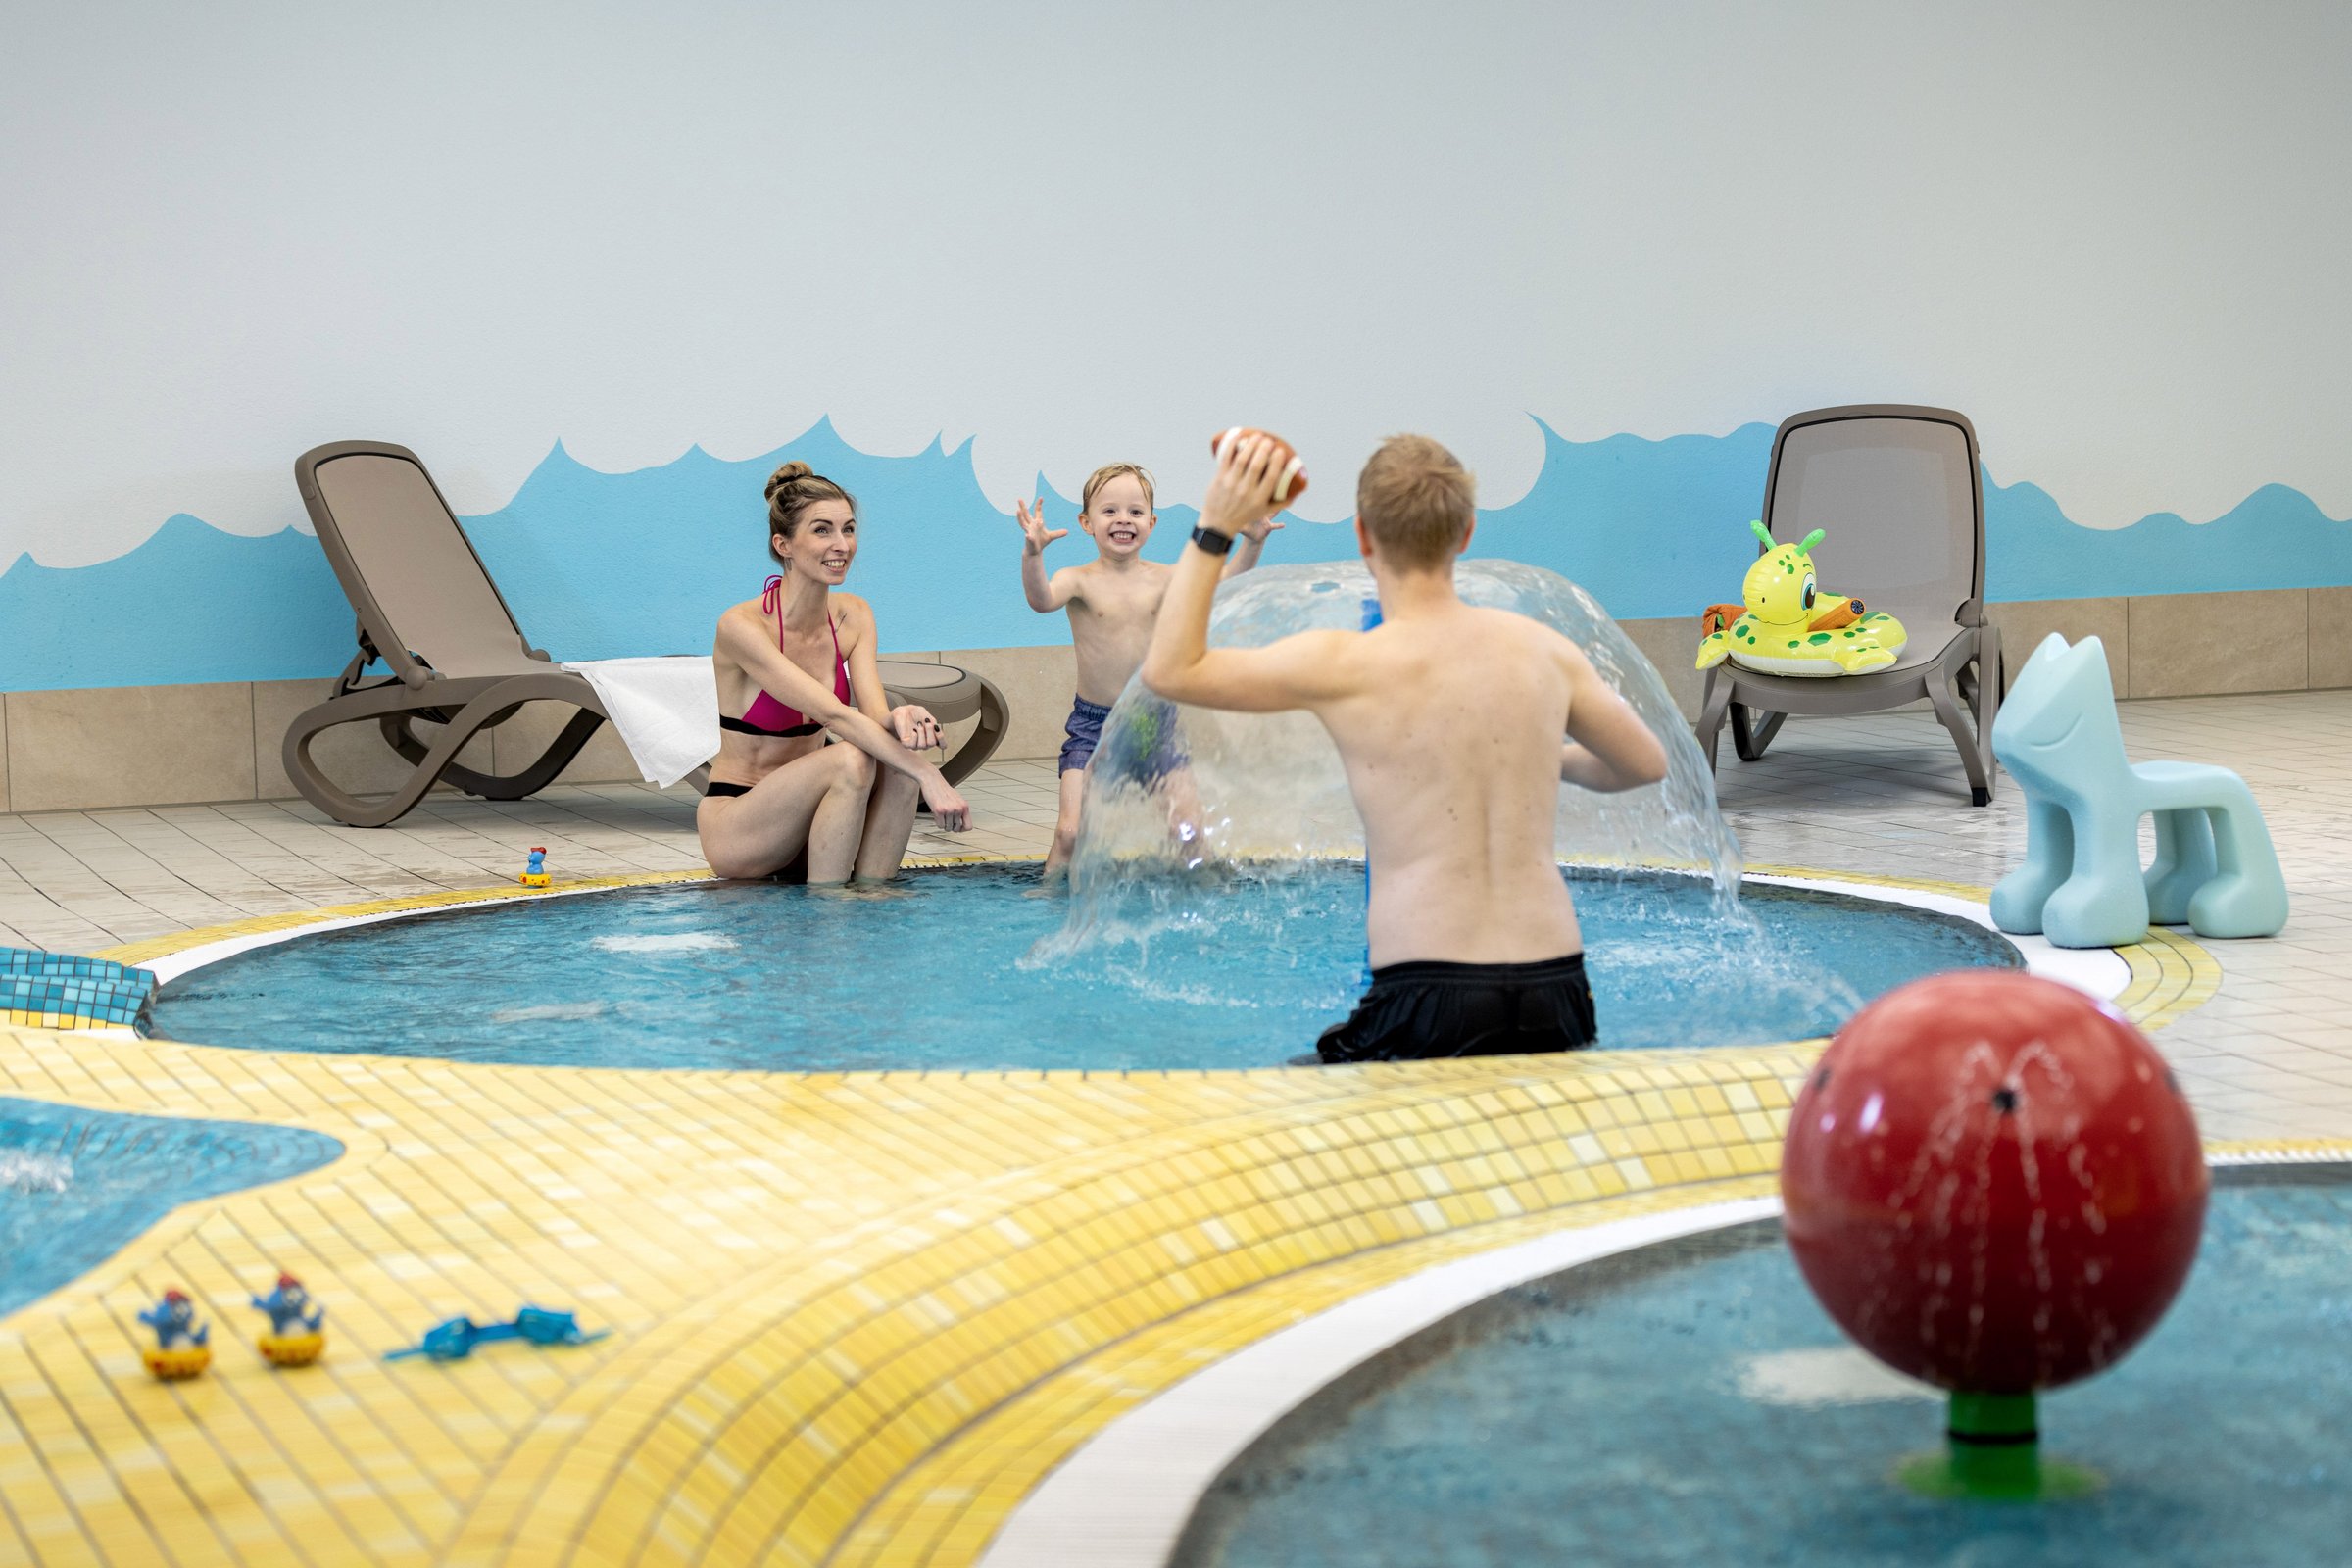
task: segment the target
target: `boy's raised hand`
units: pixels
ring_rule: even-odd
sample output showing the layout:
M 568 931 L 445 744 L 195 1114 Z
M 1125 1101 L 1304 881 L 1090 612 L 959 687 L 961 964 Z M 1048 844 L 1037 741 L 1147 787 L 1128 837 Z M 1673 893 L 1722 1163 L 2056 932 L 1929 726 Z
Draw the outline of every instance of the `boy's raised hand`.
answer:
M 1241 536 L 1253 544 L 1262 545 L 1269 533 L 1285 528 L 1285 524 L 1270 514 L 1252 522 L 1245 523 L 1240 530 Z
M 1068 535 L 1069 529 L 1048 529 L 1043 518 L 1042 497 L 1033 501 L 1016 500 L 1016 518 L 1024 533 L 1026 555 L 1041 555 L 1046 546 Z

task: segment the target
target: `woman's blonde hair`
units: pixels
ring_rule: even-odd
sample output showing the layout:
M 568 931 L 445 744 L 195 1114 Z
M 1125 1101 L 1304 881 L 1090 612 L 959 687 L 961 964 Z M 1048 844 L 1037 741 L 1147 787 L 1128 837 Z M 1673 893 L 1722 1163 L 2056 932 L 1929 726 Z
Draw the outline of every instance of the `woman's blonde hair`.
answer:
M 1144 490 L 1148 509 L 1155 510 L 1154 483 L 1150 471 L 1139 465 L 1128 463 L 1106 465 L 1094 471 L 1086 481 L 1082 491 L 1081 514 L 1091 512 L 1092 501 L 1102 486 L 1114 478 L 1124 475 L 1134 475 Z
M 779 466 L 764 485 L 768 507 L 769 554 L 781 565 L 785 560 L 776 550 L 773 536 L 780 534 L 788 541 L 794 536 L 803 514 L 811 506 L 823 500 L 841 500 L 851 507 L 854 520 L 856 514 L 856 499 L 835 482 L 813 472 L 807 463 L 792 460 Z

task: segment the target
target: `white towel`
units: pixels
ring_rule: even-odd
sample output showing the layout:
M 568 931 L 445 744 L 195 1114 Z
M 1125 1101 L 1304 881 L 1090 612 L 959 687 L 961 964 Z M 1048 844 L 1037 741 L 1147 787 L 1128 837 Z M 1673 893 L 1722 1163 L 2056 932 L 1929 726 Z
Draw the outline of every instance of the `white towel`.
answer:
M 716 755 L 721 736 L 712 660 L 708 655 L 629 658 L 567 663 L 564 665 L 588 679 L 645 779 L 666 790 Z

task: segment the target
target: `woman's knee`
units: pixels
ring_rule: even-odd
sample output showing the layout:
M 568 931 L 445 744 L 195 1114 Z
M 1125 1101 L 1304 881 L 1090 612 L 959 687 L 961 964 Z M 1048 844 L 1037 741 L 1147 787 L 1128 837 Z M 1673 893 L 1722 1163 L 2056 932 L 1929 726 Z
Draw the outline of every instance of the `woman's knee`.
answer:
M 826 748 L 826 753 L 838 774 L 840 786 L 847 788 L 870 789 L 876 778 L 878 769 L 874 759 L 862 750 L 853 745 L 842 744 Z

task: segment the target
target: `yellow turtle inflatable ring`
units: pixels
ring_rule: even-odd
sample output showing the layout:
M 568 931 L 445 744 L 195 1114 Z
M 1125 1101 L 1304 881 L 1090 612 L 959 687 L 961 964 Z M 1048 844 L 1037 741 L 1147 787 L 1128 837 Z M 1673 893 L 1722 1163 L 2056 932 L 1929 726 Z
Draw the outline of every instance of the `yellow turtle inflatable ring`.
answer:
M 1776 545 L 1759 519 L 1749 525 L 1766 549 L 1744 575 L 1742 612 L 1732 618 L 1730 606 L 1710 607 L 1704 617 L 1706 634 L 1697 653 L 1696 667 L 1704 670 L 1728 659 L 1738 666 L 1762 673 L 1809 677 L 1861 673 L 1893 664 L 1907 641 L 1907 634 L 1893 615 L 1866 611 L 1858 600 L 1819 592 L 1810 551 L 1825 538 L 1825 530 L 1813 529 L 1800 543 Z

